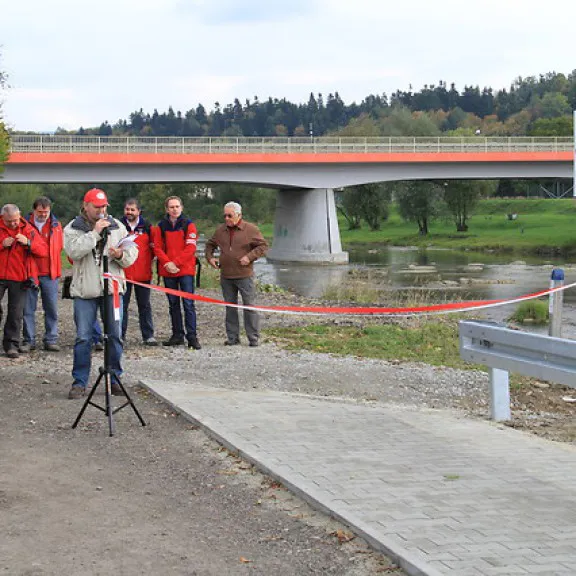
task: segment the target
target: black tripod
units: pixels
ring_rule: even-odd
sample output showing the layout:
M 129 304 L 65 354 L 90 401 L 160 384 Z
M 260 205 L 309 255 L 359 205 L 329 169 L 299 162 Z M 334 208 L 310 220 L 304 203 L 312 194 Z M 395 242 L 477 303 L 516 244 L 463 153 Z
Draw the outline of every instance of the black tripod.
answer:
M 104 246 L 102 253 L 102 258 L 104 277 L 104 294 L 103 305 L 101 310 L 103 326 L 104 358 L 104 365 L 99 368 L 99 375 L 72 426 L 73 429 L 77 427 L 88 405 L 91 405 L 105 413 L 108 417 L 109 429 L 109 435 L 114 437 L 115 429 L 113 416 L 118 412 L 127 406 L 130 405 L 143 426 L 147 426 L 122 383 L 118 375 L 114 375 L 115 381 L 119 386 L 126 398 L 126 402 L 113 410 L 111 400 L 111 380 L 112 372 L 110 368 L 109 353 L 108 317 L 109 311 L 108 301 L 109 295 L 108 260 L 108 256 L 105 252 L 107 234 L 102 234 L 102 239 Z M 91 401 L 91 399 L 102 380 L 104 380 L 105 386 L 105 408 Z M 102 230 L 108 232 L 107 227 Z

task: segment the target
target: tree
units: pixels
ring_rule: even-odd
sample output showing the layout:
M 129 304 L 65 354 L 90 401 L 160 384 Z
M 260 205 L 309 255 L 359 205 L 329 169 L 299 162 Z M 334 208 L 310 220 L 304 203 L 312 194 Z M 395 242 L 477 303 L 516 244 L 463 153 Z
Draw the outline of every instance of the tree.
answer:
M 418 226 L 420 235 L 427 235 L 429 231 L 429 222 L 439 214 L 443 190 L 437 183 L 429 181 L 407 181 L 395 191 L 400 214 L 403 218 L 408 221 L 416 222 Z
M 0 174 L 3 170 L 3 165 L 7 159 L 9 146 L 8 135 L 3 122 L 2 107 L 0 100 Z M 0 91 L 6 86 L 7 78 L 6 74 L 0 69 Z
M 339 195 L 339 199 L 337 203 L 337 208 L 347 221 L 349 230 L 361 228 L 361 219 L 363 218 L 369 226 L 371 230 L 376 230 L 380 229 L 382 220 L 387 220 L 389 213 L 389 206 L 391 198 L 391 190 L 386 183 L 371 183 L 361 185 L 348 187 Z
M 337 210 L 343 215 L 347 222 L 349 230 L 361 229 L 361 216 L 362 216 L 358 199 L 360 193 L 357 187 L 350 187 L 337 194 L 336 205 Z
M 459 180 L 455 180 L 445 183 L 444 188 L 444 199 L 448 209 L 452 216 L 458 232 L 466 232 L 468 229 L 468 222 L 483 190 L 481 185 L 477 182 L 468 180 L 463 181 Z

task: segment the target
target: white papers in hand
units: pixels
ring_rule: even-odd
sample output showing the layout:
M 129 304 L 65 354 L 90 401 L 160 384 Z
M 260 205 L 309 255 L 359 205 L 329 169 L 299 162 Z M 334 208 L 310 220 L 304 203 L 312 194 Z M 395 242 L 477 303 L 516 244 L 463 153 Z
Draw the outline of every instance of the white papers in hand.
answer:
M 131 246 L 136 246 L 136 242 L 135 241 L 137 237 L 137 235 L 133 234 L 132 235 L 128 235 L 121 239 L 118 243 L 116 247 L 116 248 L 120 248 L 125 249 L 133 247 Z

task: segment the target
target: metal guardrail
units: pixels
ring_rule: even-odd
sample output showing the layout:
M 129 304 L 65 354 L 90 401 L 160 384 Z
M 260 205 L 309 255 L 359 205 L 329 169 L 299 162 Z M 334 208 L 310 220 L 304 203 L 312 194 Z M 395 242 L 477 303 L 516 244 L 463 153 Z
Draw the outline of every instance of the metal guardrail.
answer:
M 118 153 L 135 154 L 142 153 L 165 154 L 295 154 L 315 153 L 322 154 L 365 153 L 474 153 L 505 152 L 566 152 L 573 151 L 574 142 L 572 137 L 542 137 L 538 138 L 524 137 L 386 137 L 374 138 L 352 137 L 288 138 L 180 137 L 139 137 L 46 135 L 10 135 L 10 152 L 21 153 Z
M 476 321 L 459 321 L 460 357 L 467 361 L 488 366 L 490 371 L 490 389 L 491 417 L 495 420 L 509 420 L 511 416 L 508 372 L 514 372 L 565 385 L 576 389 L 576 341 L 512 330 L 493 323 Z

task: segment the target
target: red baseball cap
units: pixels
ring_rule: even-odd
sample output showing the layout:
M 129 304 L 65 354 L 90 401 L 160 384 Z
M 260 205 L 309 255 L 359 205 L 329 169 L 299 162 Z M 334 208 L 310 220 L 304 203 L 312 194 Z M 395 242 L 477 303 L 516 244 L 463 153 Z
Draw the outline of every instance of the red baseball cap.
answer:
M 94 188 L 86 192 L 84 199 L 84 203 L 91 203 L 98 208 L 108 206 L 108 202 L 107 197 L 104 191 L 100 189 Z

